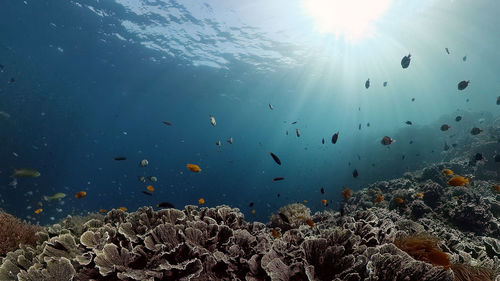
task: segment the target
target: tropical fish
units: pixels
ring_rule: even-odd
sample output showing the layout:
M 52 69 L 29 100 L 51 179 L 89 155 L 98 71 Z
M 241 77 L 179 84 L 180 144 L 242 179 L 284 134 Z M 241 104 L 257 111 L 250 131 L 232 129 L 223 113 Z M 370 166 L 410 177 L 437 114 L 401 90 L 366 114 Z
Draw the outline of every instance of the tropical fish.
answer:
M 411 59 L 411 54 L 408 54 L 408 56 L 404 56 L 401 61 L 401 65 L 403 69 L 409 68 L 407 67 L 409 66 Z
M 458 90 L 464 90 L 466 87 L 467 89 L 467 87 L 470 82 L 471 81 L 467 81 L 463 80 L 464 81 L 459 82 L 457 86 Z
M 383 201 L 384 197 L 383 195 L 379 194 L 375 200 L 377 204 L 378 203 L 379 203 Z
M 170 122 L 166 121 L 162 121 L 162 123 L 164 123 L 166 125 L 171 126 L 172 124 Z
M 422 193 L 418 193 L 417 192 L 416 197 L 420 199 L 423 198 L 424 194 Z
M 445 49 L 448 55 L 449 54 L 450 54 L 449 50 L 450 49 L 446 48 Z
M 456 122 L 458 122 L 462 120 L 462 117 L 461 116 L 457 116 L 455 119 Z
M 144 160 L 141 160 L 139 164 L 141 167 L 145 167 L 148 166 L 149 163 L 147 159 L 142 159 Z
M 274 153 L 270 152 L 269 153 L 275 162 L 279 165 L 281 165 L 281 162 L 279 158 Z
M 388 83 L 386 80 L 384 83 L 383 81 L 383 87 L 386 87 Z
M 127 159 L 126 157 L 122 156 L 117 156 L 119 157 L 115 157 L 114 160 L 119 161 L 123 161 Z
M 147 182 L 146 181 L 146 178 L 143 176 L 138 176 L 138 180 L 143 183 Z
M 301 133 L 300 135 L 300 130 L 298 129 L 296 129 L 296 133 L 297 137 L 300 137 Z
M 290 224 L 290 221 L 287 216 L 281 213 L 278 213 L 279 216 L 282 221 L 286 223 Z
M 256 212 L 254 208 L 252 211 L 252 214 L 256 214 L 254 213 Z
M 412 98 L 411 101 L 414 102 L 415 100 L 415 98 Z
M 370 86 L 370 79 L 368 78 L 365 83 L 365 87 L 367 90 Z
M 175 208 L 174 205 L 168 202 L 162 202 L 156 205 L 158 209 L 159 208 Z
M 249 205 L 249 207 L 253 207 L 254 206 L 254 202 L 250 202 Z
M 404 122 L 408 125 L 412 125 L 412 123 L 413 122 L 409 121 Z
M 216 121 L 214 117 L 215 116 L 210 115 L 210 117 L 209 115 L 210 121 L 212 125 L 212 126 L 216 126 Z
M 312 219 L 307 219 L 306 218 L 305 223 L 311 227 L 312 229 L 314 226 L 314 221 L 313 223 Z
M 147 191 L 142 191 L 143 194 L 150 196 L 154 195 L 153 194 Z
M 39 208 L 35 210 L 34 212 L 35 214 L 39 214 L 44 211 L 43 210 L 42 208 L 41 208 Z
M 500 96 L 498 96 L 496 102 L 497 105 L 500 105 Z
M 443 171 L 442 172 L 447 175 L 453 175 L 454 174 L 452 170 L 448 169 L 443 169 Z
M 403 204 L 404 202 L 404 201 L 401 197 L 397 197 L 396 199 L 395 197 L 395 202 L 399 204 Z
M 500 185 L 494 185 L 493 188 L 493 190 L 497 192 L 498 193 L 500 193 Z
M 233 139 L 231 136 L 227 141 L 229 144 L 233 144 Z
M 353 192 L 349 189 L 351 188 L 345 188 L 342 192 L 342 194 L 345 199 L 349 199 L 351 197 L 352 193 Z
M 276 229 L 272 229 L 271 232 L 273 237 L 276 238 L 276 239 L 281 237 L 281 235 Z
M 324 206 L 327 206 L 327 200 L 326 199 L 322 199 L 321 201 Z
M 198 204 L 201 205 L 205 204 L 205 199 L 204 198 L 200 198 L 198 201 Z
M 461 59 L 465 62 L 467 58 L 467 56 L 465 56 Z
M 443 124 L 440 128 L 441 131 L 446 131 L 450 128 L 451 128 L 449 125 L 445 124 Z
M 155 190 L 155 188 L 151 185 L 149 185 L 145 188 L 150 192 L 154 192 Z
M 353 173 L 352 174 L 354 178 L 357 178 L 359 174 L 357 170 L 358 169 L 354 169 Z
M 332 135 L 332 139 L 331 140 L 332 144 L 336 144 L 337 140 L 338 142 L 339 132 L 337 132 Z
M 216 143 L 216 145 L 220 148 L 222 144 L 220 140 L 219 139 Z
M 80 191 L 75 194 L 75 198 L 80 199 L 78 198 L 82 198 L 86 196 L 86 192 L 84 191 Z
M 322 144 L 325 144 L 325 140 L 326 139 L 322 138 Z
M 58 192 L 60 193 L 55 193 L 54 195 L 50 196 L 45 196 L 43 197 L 45 201 L 51 201 L 58 200 L 62 199 L 66 197 L 66 194 L 64 193 Z
M 382 144 L 385 145 L 389 145 L 395 142 L 395 140 L 390 138 L 391 137 L 385 136 L 384 136 L 381 141 Z
M 276 177 L 272 179 L 274 180 L 272 181 L 281 181 L 285 179 L 284 177 Z
M 272 111 L 274 109 L 272 104 L 270 103 L 269 102 L 269 107 Z
M 320 191 L 322 195 L 323 193 L 324 195 L 325 191 L 323 187 L 321 187 Z
M 480 129 L 476 127 L 474 127 L 473 130 L 472 128 L 470 133 L 473 135 L 477 135 L 480 134 L 483 130 Z
M 123 210 L 121 211 L 127 212 L 128 209 L 125 207 L 120 207 L 117 209 Z
M 290 124 L 297 124 L 298 121 L 295 121 Z
M 453 186 L 464 186 L 468 184 L 469 184 L 469 180 L 467 178 L 460 176 L 455 176 L 448 181 L 448 185 Z
M 14 173 L 10 176 L 13 177 L 26 177 L 35 178 L 40 176 L 41 174 L 39 171 L 30 169 L 14 169 Z
M 198 165 L 194 164 L 188 164 L 186 165 L 187 169 L 188 169 L 193 172 L 197 173 L 201 172 L 201 168 Z
M 102 213 L 100 214 L 105 213 L 106 213 L 106 209 L 101 209 L 103 208 L 99 209 L 99 213 Z
M 155 176 L 150 176 L 149 179 L 151 182 L 157 182 L 158 180 L 159 179 Z

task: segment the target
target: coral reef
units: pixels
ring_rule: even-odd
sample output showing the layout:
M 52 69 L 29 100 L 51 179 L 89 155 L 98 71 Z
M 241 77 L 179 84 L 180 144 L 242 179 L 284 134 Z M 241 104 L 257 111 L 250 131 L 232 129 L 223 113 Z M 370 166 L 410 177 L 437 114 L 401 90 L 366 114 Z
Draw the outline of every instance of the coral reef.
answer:
M 17 218 L 7 213 L 0 211 L 0 257 L 11 251 L 18 249 L 20 244 L 29 245 L 33 245 L 36 243 L 35 234 L 40 228 L 37 226 L 33 225 L 23 222 Z

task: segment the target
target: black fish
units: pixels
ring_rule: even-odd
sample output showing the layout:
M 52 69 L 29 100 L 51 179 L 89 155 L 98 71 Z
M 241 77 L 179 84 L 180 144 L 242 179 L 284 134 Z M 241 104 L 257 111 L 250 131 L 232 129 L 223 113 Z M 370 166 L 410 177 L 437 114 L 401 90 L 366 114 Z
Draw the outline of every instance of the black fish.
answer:
M 15 82 L 15 78 L 10 78 L 9 83 L 14 83 Z
M 361 122 L 358 127 L 358 130 L 361 130 Z
M 322 142 L 322 144 L 325 144 L 325 139 L 323 137 Z
M 290 222 L 287 216 L 281 213 L 278 213 L 279 216 L 283 222 L 290 224 Z
M 164 123 L 166 125 L 171 126 L 172 124 L 170 122 L 166 121 L 162 121 L 162 123 Z
M 500 96 L 498 96 L 496 102 L 497 105 L 500 105 Z
M 450 54 L 449 50 L 450 49 L 446 48 L 445 49 L 448 55 L 449 54 Z
M 4 67 L 4 65 L 0 64 L 0 71 L 3 71 Z
M 277 195 L 278 199 L 280 196 L 279 192 Z
M 412 98 L 411 101 L 414 102 L 415 100 L 415 98 Z
M 411 59 L 411 54 L 407 55 L 409 56 L 404 56 L 401 61 L 401 65 L 403 69 L 409 68 L 407 67 L 409 66 Z
M 283 177 L 277 177 L 273 178 L 273 181 L 280 181 L 286 179 Z
M 358 173 L 357 169 L 355 169 L 352 174 L 354 178 L 357 178 L 358 177 Z
M 156 205 L 158 206 L 156 207 L 161 208 L 175 208 L 174 205 L 168 202 L 162 202 Z
M 409 144 L 413 144 L 413 143 L 412 139 L 409 143 Z
M 152 196 L 152 193 L 145 191 L 143 191 L 141 192 L 147 195 Z
M 254 202 L 250 202 L 249 205 L 249 207 L 253 207 L 254 206 Z
M 462 120 L 462 117 L 461 116 L 457 116 L 455 119 L 456 122 L 458 122 Z
M 286 135 L 288 135 L 288 130 L 286 130 Z
M 464 81 L 459 82 L 457 86 L 458 90 L 464 90 L 466 87 L 467 89 L 467 87 L 470 82 L 471 81 L 467 81 L 463 80 Z
M 338 140 L 339 132 L 335 132 L 337 133 L 334 133 L 331 140 L 332 144 L 336 144 L 337 140 Z
M 402 160 L 406 159 L 405 158 L 405 155 L 402 155 Z
M 464 56 L 463 59 L 464 63 L 466 61 L 467 57 L 468 56 Z
M 369 127 L 370 127 L 370 123 L 368 122 L 366 126 Z
M 296 121 L 295 121 L 290 124 L 296 124 L 298 122 Z
M 366 83 L 365 81 L 365 87 L 367 90 L 370 86 L 370 79 L 367 79 Z
M 281 161 L 280 160 L 276 155 L 271 152 L 269 152 L 269 153 L 275 162 L 279 165 L 281 165 Z
M 469 102 L 471 100 L 468 98 L 467 97 L 466 102 Z
M 455 147 L 454 148 L 458 145 L 455 143 L 451 145 L 453 146 L 451 147 Z
M 449 125 L 445 124 L 443 124 L 440 128 L 441 131 L 446 131 L 450 128 L 451 128 Z
M 476 153 L 475 157 L 473 158 L 477 161 L 479 161 L 483 160 L 483 155 L 480 153 Z
M 494 156 L 494 161 L 496 162 L 500 162 L 500 154 L 498 154 Z
M 386 80 L 384 83 L 383 81 L 383 86 L 386 87 L 388 82 Z
M 127 158 L 123 156 L 118 156 L 120 157 L 115 157 L 114 160 L 118 161 L 122 161 L 127 159 Z
M 408 125 L 412 125 L 412 123 L 413 122 L 409 121 L 404 122 Z
M 471 130 L 471 134 L 473 135 L 477 135 L 481 133 L 482 131 L 482 130 L 476 127 L 475 127 Z
M 385 145 L 389 145 L 393 143 L 394 141 L 394 140 L 387 136 L 384 136 L 381 141 L 381 144 Z
M 325 191 L 323 187 L 322 186 L 320 190 L 322 195 L 323 193 L 324 195 Z

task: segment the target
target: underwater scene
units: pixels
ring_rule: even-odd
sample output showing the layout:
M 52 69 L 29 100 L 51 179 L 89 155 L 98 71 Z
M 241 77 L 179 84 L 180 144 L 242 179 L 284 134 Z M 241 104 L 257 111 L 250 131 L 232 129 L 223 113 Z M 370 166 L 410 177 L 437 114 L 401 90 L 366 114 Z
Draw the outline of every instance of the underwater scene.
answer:
M 240 0 L 236 1 L 150 0 L 2 0 L 0 8 L 0 281 L 139 280 L 353 281 L 500 280 L 500 35 L 500 2 L 485 0 Z

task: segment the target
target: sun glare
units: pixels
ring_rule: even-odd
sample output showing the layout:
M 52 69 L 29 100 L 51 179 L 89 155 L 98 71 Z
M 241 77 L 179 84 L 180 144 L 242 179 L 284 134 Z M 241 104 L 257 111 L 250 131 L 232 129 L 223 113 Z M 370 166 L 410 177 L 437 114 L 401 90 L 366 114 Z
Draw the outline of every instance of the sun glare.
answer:
M 393 0 L 303 0 L 304 8 L 307 14 L 312 17 L 319 32 L 326 33 L 331 33 L 338 37 L 342 36 L 349 40 L 358 40 L 366 36 L 373 34 L 374 30 L 373 24 L 387 9 Z

